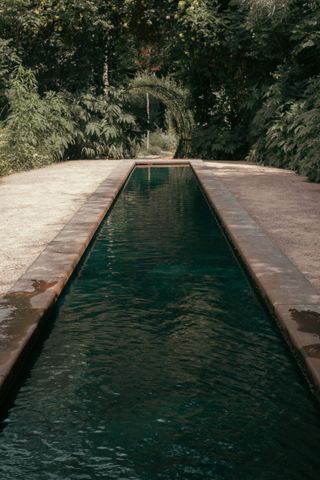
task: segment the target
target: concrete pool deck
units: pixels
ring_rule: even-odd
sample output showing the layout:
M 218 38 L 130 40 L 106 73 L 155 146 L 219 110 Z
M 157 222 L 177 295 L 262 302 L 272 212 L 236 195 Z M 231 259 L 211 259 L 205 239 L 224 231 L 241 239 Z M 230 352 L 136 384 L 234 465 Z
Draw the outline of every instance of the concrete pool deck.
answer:
M 0 233 L 0 285 L 3 295 L 0 301 L 0 395 L 8 390 L 38 330 L 45 313 L 55 301 L 62 290 L 99 224 L 136 162 L 129 161 L 89 161 L 67 162 L 28 172 L 16 174 L 0 179 L 0 220 L 3 227 Z M 320 213 L 320 185 L 310 184 L 292 172 L 234 162 L 204 162 L 195 160 L 190 162 L 227 232 L 259 287 L 271 306 L 293 347 L 302 358 L 317 388 L 320 388 Z M 137 163 L 166 163 L 159 160 L 138 160 Z

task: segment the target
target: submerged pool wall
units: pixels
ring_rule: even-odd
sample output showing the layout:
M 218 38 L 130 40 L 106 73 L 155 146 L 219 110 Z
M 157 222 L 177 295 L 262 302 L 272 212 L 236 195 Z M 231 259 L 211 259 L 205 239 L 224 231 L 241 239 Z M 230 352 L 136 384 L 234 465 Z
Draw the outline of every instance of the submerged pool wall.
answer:
M 124 160 L 96 190 L 55 238 L 5 296 L 0 299 L 0 407 L 4 405 L 18 378 L 39 335 L 49 319 L 48 314 L 74 271 L 100 224 L 111 207 L 135 166 L 170 165 L 190 165 L 232 244 L 244 263 L 254 283 L 258 288 L 278 322 L 287 340 L 309 380 L 314 392 L 320 400 L 320 296 L 316 290 L 242 207 L 221 181 L 203 161 L 197 160 L 167 162 L 161 161 L 140 161 Z

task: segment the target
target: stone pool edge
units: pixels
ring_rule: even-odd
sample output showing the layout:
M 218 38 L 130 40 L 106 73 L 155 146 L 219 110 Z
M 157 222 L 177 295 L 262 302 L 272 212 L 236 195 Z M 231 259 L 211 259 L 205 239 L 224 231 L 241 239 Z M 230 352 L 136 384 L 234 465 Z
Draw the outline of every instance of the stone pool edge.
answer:
M 251 278 L 265 300 L 271 312 L 277 321 L 281 331 L 294 354 L 316 397 L 320 402 L 320 294 L 293 263 L 287 257 L 258 223 L 254 220 L 222 182 L 204 162 L 197 160 L 190 161 L 190 165 L 198 180 L 213 210 L 217 216 L 233 247 L 241 259 Z
M 295 353 L 302 368 L 306 373 L 315 394 L 320 400 L 320 295 L 310 283 L 240 204 L 223 183 L 202 160 L 183 160 L 140 159 L 136 160 L 123 160 L 99 186 L 8 292 L 0 298 L 1 345 L 0 358 L 0 408 L 5 404 L 26 361 L 38 336 L 45 326 L 48 313 L 58 298 L 78 264 L 100 225 L 135 167 L 159 165 L 167 166 L 182 165 L 190 165 L 198 180 L 208 200 L 226 232 L 231 242 L 276 318 L 283 333 Z

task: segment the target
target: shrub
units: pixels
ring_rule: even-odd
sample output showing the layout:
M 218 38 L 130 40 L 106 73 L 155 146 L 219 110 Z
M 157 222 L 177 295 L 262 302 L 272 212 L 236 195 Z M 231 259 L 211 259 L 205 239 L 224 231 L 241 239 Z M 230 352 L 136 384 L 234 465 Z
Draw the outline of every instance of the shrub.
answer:
M 150 133 L 149 142 L 149 150 L 147 146 L 146 138 L 145 138 L 139 150 L 139 155 L 149 155 L 147 154 L 155 155 L 159 155 L 163 152 L 174 152 L 177 146 L 177 137 L 173 131 L 167 132 L 160 130 L 162 129 L 158 129 Z
M 9 40 L 6 40 L 0 37 L 0 120 L 4 118 L 6 114 L 7 101 L 6 96 L 6 91 L 9 85 L 12 71 L 16 68 L 19 63 L 19 59 L 18 55 L 16 51 L 12 45 L 13 42 Z
M 25 170 L 54 162 L 62 159 L 65 151 L 69 144 L 73 142 L 75 131 L 75 124 L 71 117 L 70 107 L 64 96 L 50 91 L 42 97 L 38 94 L 38 84 L 32 71 L 19 66 L 12 80 L 8 91 L 9 111 L 8 117 L 2 124 L 2 131 L 0 147 L 0 155 L 3 172 Z
M 70 150 L 70 155 L 74 158 L 110 158 L 117 159 L 134 157 L 136 153 L 137 145 L 140 142 L 141 134 L 136 124 L 134 116 L 127 112 L 125 106 L 125 97 L 122 91 L 110 88 L 106 94 L 98 96 L 91 92 L 87 92 L 76 97 L 74 101 L 73 108 L 74 121 L 77 122 L 77 126 L 75 144 Z
M 38 85 L 33 72 L 19 65 L 12 79 L 7 94 L 9 113 L 6 119 L 2 122 L 0 132 L 0 175 L 19 170 L 26 170 L 55 162 L 67 157 L 78 158 L 123 158 L 135 156 L 138 143 L 142 135 L 136 125 L 134 117 L 125 110 L 125 97 L 123 92 L 110 89 L 108 94 L 97 96 L 92 91 L 76 96 L 70 94 L 47 92 L 41 97 L 38 92 Z
M 318 94 L 320 86 L 320 77 L 317 76 L 299 84 L 295 89 L 288 91 L 286 79 L 281 79 L 269 89 L 261 109 L 257 112 L 252 125 L 253 138 L 254 142 L 248 156 L 248 160 L 278 167 L 288 168 L 305 175 L 312 181 L 320 182 L 320 99 Z

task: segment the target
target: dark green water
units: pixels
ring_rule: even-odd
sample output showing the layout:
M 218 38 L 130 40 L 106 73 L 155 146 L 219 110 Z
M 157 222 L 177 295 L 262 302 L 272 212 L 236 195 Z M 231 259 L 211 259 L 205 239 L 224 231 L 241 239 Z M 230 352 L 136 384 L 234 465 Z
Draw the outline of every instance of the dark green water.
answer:
M 273 322 L 264 311 L 233 255 L 207 205 L 189 168 L 153 168 L 149 182 L 147 169 L 137 169 L 99 233 L 92 249 L 58 306 L 54 328 L 44 344 L 40 355 L 21 388 L 0 433 L 0 478 L 4 480 L 81 480 L 104 479 L 129 480 L 187 480 L 191 479 L 240 480 L 318 480 L 320 473 L 320 415 L 303 378 L 297 369 Z

